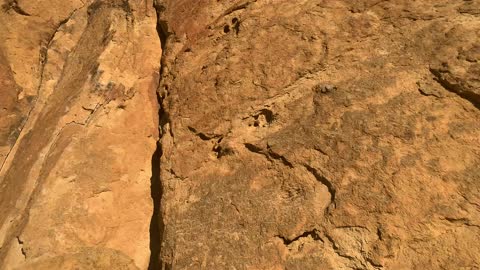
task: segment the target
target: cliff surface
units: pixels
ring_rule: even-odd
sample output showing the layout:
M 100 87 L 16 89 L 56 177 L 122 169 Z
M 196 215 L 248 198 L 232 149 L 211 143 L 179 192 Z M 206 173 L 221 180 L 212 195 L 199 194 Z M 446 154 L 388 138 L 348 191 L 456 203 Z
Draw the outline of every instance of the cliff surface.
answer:
M 461 269 L 480 269 L 480 1 L 476 0 L 361 0 L 357 1 L 305 0 L 97 0 L 47 1 L 3 0 L 0 12 L 0 234 L 0 269 Z

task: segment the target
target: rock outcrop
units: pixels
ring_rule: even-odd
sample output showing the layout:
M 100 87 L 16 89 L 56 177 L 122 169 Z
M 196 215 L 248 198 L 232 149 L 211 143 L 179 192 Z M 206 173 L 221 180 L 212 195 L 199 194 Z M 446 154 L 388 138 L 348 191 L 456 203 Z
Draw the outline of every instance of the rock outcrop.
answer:
M 409 1 L 251 0 L 115 0 L 37 1 L 5 0 L 0 13 L 0 174 L 0 269 L 478 269 L 480 265 L 480 58 L 480 0 Z
M 6 1 L 3 6 L 1 19 L 2 53 L 2 119 L 2 154 L 0 210 L 0 261 L 5 269 L 146 269 L 149 263 L 150 223 L 152 214 L 151 189 L 152 156 L 158 139 L 158 105 L 155 92 L 157 86 L 161 52 L 156 26 L 156 13 L 151 1 L 112 1 Z

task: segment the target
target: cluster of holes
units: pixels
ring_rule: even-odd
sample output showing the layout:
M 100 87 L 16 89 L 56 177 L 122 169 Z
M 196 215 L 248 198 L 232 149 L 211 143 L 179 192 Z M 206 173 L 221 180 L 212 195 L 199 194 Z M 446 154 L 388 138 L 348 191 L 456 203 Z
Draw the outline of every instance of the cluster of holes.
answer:
M 240 23 L 239 19 L 235 17 L 231 21 L 231 25 L 227 24 L 223 27 L 223 32 L 226 34 L 230 32 L 233 28 L 233 31 L 237 34 L 239 33 L 240 27 Z

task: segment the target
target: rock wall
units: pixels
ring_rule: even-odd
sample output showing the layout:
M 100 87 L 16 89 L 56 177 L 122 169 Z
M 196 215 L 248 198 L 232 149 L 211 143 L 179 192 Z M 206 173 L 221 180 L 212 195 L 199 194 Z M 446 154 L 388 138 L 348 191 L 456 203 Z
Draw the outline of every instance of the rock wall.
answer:
M 160 44 L 156 30 L 156 14 L 152 2 L 138 1 L 6 1 L 1 12 L 2 62 L 2 151 L 4 161 L 1 171 L 0 222 L 0 261 L 5 269 L 147 269 L 149 262 L 150 224 L 152 213 L 151 191 L 152 157 L 158 138 L 158 105 L 155 92 L 157 86 L 161 54 Z
M 4 0 L 0 16 L 0 165 L 0 269 L 456 269 L 476 269 L 480 268 L 480 41 L 480 0 L 428 0 L 424 1 L 340 0 L 129 0 L 38 1 Z

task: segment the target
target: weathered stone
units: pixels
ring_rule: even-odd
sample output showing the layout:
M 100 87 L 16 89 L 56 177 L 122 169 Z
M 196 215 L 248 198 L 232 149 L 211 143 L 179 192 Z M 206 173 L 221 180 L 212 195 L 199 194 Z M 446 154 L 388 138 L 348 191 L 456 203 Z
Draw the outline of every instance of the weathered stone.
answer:
M 20 1 L 4 0 L 0 14 L 0 206 L 0 269 L 477 269 L 480 264 L 480 27 L 480 2 L 476 0 L 379 1 L 279 0 L 160 0 Z
M 155 150 L 158 136 L 158 107 L 155 91 L 157 86 L 161 51 L 156 26 L 156 14 L 151 1 L 117 1 L 76 1 L 9 1 L 2 12 L 2 38 L 2 81 L 5 86 L 1 91 L 8 99 L 2 100 L 7 114 L 14 115 L 3 125 L 1 141 L 4 151 L 10 153 L 1 169 L 0 224 L 0 260 L 4 269 L 98 269 L 146 269 L 149 263 L 150 223 L 152 212 L 150 184 L 152 154 Z M 97 251 L 78 251 L 86 248 Z M 22 28 L 31 27 L 28 32 Z
M 163 126 L 162 146 L 163 218 L 165 229 L 163 237 L 162 261 L 174 269 L 473 269 L 480 264 L 479 225 L 480 112 L 478 108 L 478 80 L 476 46 L 479 41 L 480 21 L 475 13 L 457 11 L 479 9 L 479 1 L 203 1 L 195 6 L 189 1 L 166 1 L 161 15 L 171 34 L 165 45 L 165 67 L 159 92 L 164 93 L 163 107 L 168 116 Z M 256 121 L 267 110 L 271 121 Z M 228 149 L 228 153 L 220 155 L 216 149 Z M 429 89 L 419 91 L 419 85 Z

